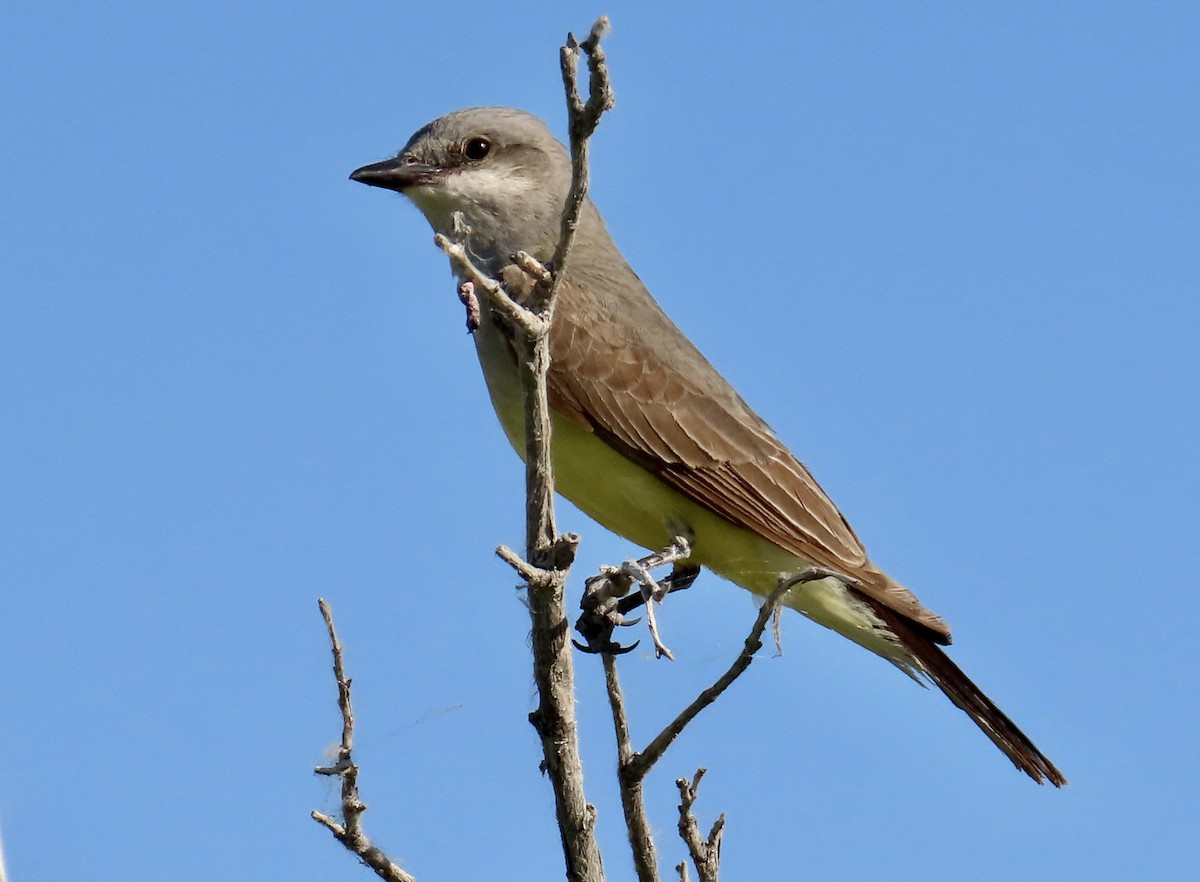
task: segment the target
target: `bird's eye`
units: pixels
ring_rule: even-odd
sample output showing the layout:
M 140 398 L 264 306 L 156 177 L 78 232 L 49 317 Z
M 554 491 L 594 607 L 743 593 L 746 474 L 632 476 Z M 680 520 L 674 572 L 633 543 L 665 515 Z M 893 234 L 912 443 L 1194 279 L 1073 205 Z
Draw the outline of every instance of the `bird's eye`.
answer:
M 475 161 L 479 161 L 485 158 L 490 151 L 492 145 L 490 141 L 485 138 L 479 137 L 473 137 L 466 140 L 463 145 L 463 154 L 468 160 Z

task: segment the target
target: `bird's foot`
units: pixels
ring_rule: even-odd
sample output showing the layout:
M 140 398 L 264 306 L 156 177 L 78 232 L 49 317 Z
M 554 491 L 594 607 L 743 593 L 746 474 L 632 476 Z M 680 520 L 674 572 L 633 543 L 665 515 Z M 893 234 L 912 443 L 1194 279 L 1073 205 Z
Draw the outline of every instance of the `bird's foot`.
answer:
M 683 564 L 690 553 L 690 543 L 678 536 L 668 548 L 637 560 L 626 561 L 621 567 L 603 566 L 599 574 L 588 579 L 581 607 L 585 611 L 576 624 L 576 630 L 586 639 L 586 644 L 573 641 L 579 649 L 590 652 L 626 653 L 638 645 L 623 646 L 612 639 L 614 628 L 635 625 L 640 619 L 626 620 L 625 614 L 645 604 L 647 622 L 655 647 L 657 657 L 674 658 L 670 651 L 661 640 L 654 615 L 653 604 L 658 603 L 669 593 L 690 587 L 699 573 L 699 567 Z M 656 581 L 650 570 L 668 563 L 672 564 L 672 571 L 667 577 Z M 640 585 L 641 591 L 630 592 L 634 584 Z

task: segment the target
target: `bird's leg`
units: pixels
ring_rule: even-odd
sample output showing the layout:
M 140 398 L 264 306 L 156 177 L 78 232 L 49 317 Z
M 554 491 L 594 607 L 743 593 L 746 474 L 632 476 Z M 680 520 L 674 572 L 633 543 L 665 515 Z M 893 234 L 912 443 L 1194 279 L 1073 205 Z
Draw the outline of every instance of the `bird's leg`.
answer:
M 578 648 L 591 652 L 628 652 L 638 644 L 623 646 L 611 640 L 614 627 L 635 625 L 639 619 L 625 620 L 625 614 L 643 604 L 647 606 L 647 620 L 658 656 L 673 657 L 659 637 L 651 603 L 661 601 L 669 592 L 688 588 L 699 573 L 699 567 L 680 565 L 690 555 L 690 544 L 678 536 L 667 548 L 637 560 L 626 561 L 621 567 L 604 566 L 598 575 L 589 578 L 581 606 L 584 612 L 576 624 L 576 629 L 587 641 L 586 646 L 576 642 Z M 668 563 L 674 565 L 671 574 L 660 581 L 654 579 L 649 570 Z M 642 591 L 630 593 L 635 582 L 641 586 Z
M 664 595 L 678 591 L 685 590 L 691 586 L 700 573 L 700 567 L 696 565 L 690 565 L 681 561 L 675 563 L 670 574 L 658 581 L 660 589 L 665 589 Z M 617 608 L 620 613 L 624 614 L 636 609 L 646 603 L 646 596 L 641 592 L 624 595 L 618 602 Z
M 638 560 L 630 560 L 625 562 L 622 568 L 642 585 L 644 590 L 653 589 L 653 599 L 659 602 L 672 590 L 680 590 L 670 587 L 668 580 L 675 578 L 679 563 L 689 558 L 692 549 L 687 539 L 678 536 L 664 549 Z M 669 563 L 673 565 L 672 575 L 663 580 L 663 588 L 650 575 L 649 570 Z M 694 573 L 681 588 L 687 588 L 695 578 Z M 698 572 L 698 568 L 693 568 Z

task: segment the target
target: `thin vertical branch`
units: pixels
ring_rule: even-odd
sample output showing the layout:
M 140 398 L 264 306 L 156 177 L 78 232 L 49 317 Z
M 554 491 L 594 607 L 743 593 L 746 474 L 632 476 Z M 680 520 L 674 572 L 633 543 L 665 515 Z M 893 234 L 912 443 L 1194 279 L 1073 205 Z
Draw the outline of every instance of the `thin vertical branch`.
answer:
M 616 656 L 613 652 L 603 652 L 602 657 L 606 683 L 618 747 L 618 774 L 620 781 L 620 795 L 636 872 L 639 882 L 659 882 L 657 855 L 643 794 L 643 778 L 628 775 L 634 755 L 622 691 L 617 673 Z
M 368 807 L 360 799 L 358 788 L 358 768 L 352 758 L 354 719 L 351 698 L 351 681 L 345 673 L 342 645 L 335 630 L 331 609 L 324 599 L 319 599 L 318 603 L 330 638 L 333 661 L 333 670 L 338 689 L 338 704 L 342 719 L 342 732 L 337 761 L 333 766 L 314 768 L 315 774 L 340 777 L 341 781 L 342 824 L 322 812 L 311 811 L 312 818 L 327 828 L 337 840 L 386 882 L 416 882 L 415 878 L 396 865 L 384 852 L 372 845 L 362 828 L 362 816 Z
M 534 671 L 540 702 L 530 718 L 543 743 L 544 767 L 555 792 L 556 812 L 570 881 L 597 882 L 603 879 L 602 860 L 595 837 L 595 808 L 586 802 L 574 706 L 574 672 L 564 595 L 567 574 L 578 540 L 575 536 L 558 537 L 553 506 L 554 485 L 551 452 L 551 423 L 547 386 L 550 357 L 549 338 L 555 295 L 561 281 L 587 191 L 587 142 L 602 114 L 613 102 L 599 41 L 607 28 L 607 19 L 598 21 L 581 47 L 570 34 L 560 54 L 568 103 L 573 176 L 568 198 L 564 206 L 560 239 L 549 271 L 524 254 L 517 261 L 535 282 L 526 312 L 529 320 L 517 322 L 516 346 L 523 393 L 526 476 L 526 565 L 513 564 L 527 578 Z M 589 101 L 580 107 L 576 82 L 580 48 L 589 56 Z M 506 549 L 497 550 L 511 563 L 514 556 Z
M 545 772 L 551 781 L 569 880 L 596 882 L 603 879 L 601 856 L 594 836 L 595 808 L 586 802 L 574 709 L 574 671 L 564 597 L 567 572 L 573 560 L 579 537 L 557 535 L 553 502 L 554 486 L 551 451 L 551 420 L 547 388 L 550 354 L 549 339 L 555 296 L 563 278 L 588 188 L 588 141 L 603 114 L 614 102 L 600 40 L 609 27 L 607 18 L 598 19 L 581 45 L 571 34 L 559 53 L 568 108 L 573 177 L 562 215 L 560 238 L 548 268 L 522 252 L 512 258 L 533 283 L 532 290 L 520 305 L 500 285 L 473 265 L 463 244 L 439 233 L 434 239 L 461 275 L 471 281 L 512 325 L 523 394 L 526 477 L 526 544 L 524 560 L 504 546 L 496 552 L 519 572 L 528 585 L 532 651 L 539 703 L 529 718 L 542 740 Z M 581 102 L 576 84 L 580 52 L 588 56 L 589 99 Z
M 610 29 L 610 20 L 602 15 L 593 25 L 588 37 L 580 45 L 571 34 L 560 51 L 560 63 L 567 102 L 570 146 L 572 159 L 572 184 L 562 216 L 560 238 L 552 261 L 556 278 L 547 296 L 551 299 L 559 281 L 563 277 L 590 181 L 589 172 L 589 139 L 596 129 L 603 114 L 614 106 L 615 100 L 607 67 L 606 57 L 600 42 Z M 586 102 L 581 100 L 577 86 L 577 71 L 581 51 L 587 55 L 589 72 L 589 96 Z
M 725 825 L 725 815 L 721 814 L 713 825 L 707 839 L 702 838 L 698 824 L 691 810 L 698 796 L 698 786 L 707 769 L 701 768 L 696 773 L 690 783 L 684 778 L 679 778 L 676 782 L 681 798 L 679 809 L 680 817 L 678 827 L 679 834 L 686 844 L 696 869 L 700 882 L 718 882 L 720 859 L 720 847 Z

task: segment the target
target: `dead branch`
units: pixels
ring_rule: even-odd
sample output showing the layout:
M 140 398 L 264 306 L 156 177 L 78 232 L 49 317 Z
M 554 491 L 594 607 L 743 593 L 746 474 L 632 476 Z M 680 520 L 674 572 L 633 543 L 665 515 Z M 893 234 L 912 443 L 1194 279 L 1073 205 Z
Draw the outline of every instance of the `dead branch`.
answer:
M 635 868 L 639 882 L 658 882 L 657 856 L 650 823 L 644 801 L 642 777 L 631 777 L 627 771 L 635 755 L 633 750 L 623 695 L 617 674 L 616 654 L 606 651 L 602 656 L 606 685 L 617 740 L 619 791 Z
M 572 183 L 562 215 L 560 238 L 552 261 L 555 277 L 550 287 L 540 286 L 534 297 L 544 297 L 548 309 L 552 304 L 553 296 L 565 273 L 570 252 L 589 185 L 589 142 L 603 114 L 614 106 L 615 100 L 607 67 L 605 54 L 600 43 L 611 27 L 609 19 L 603 15 L 593 25 L 588 37 L 580 45 L 570 33 L 565 44 L 560 50 L 560 65 L 567 102 L 569 139 L 572 162 Z M 581 100 L 577 84 L 577 73 L 581 50 L 587 57 L 589 76 L 589 95 L 586 103 Z
M 785 595 L 795 583 L 790 580 L 781 580 L 760 610 L 738 656 L 727 670 L 709 687 L 704 690 L 638 754 L 631 758 L 627 773 L 632 777 L 643 778 L 683 730 L 702 710 L 710 705 L 750 666 L 756 652 L 762 647 L 762 636 L 767 623 Z
M 721 814 L 713 825 L 706 840 L 701 837 L 698 824 L 691 810 L 698 796 L 698 786 L 707 769 L 701 768 L 696 772 L 690 784 L 685 777 L 677 779 L 676 784 L 680 792 L 681 800 L 679 807 L 680 818 L 678 826 L 679 834 L 687 846 L 698 875 L 700 882 L 718 882 L 720 854 L 720 846 L 725 824 L 725 814 Z
M 588 187 L 588 141 L 604 111 L 612 107 L 612 93 L 599 41 L 608 28 L 607 19 L 600 19 L 581 45 L 570 34 L 559 55 L 567 98 L 573 175 L 562 217 L 561 233 L 550 268 L 523 253 L 513 256 L 514 263 L 533 284 L 531 291 L 517 302 L 501 284 L 474 267 L 462 242 L 439 234 L 434 241 L 447 254 L 457 272 L 482 291 L 492 305 L 518 332 L 515 339 L 524 406 L 526 481 L 526 547 L 524 560 L 503 546 L 496 552 L 519 572 L 528 586 L 532 649 L 539 704 L 529 717 L 543 744 L 543 765 L 555 795 L 556 812 L 570 881 L 597 882 L 603 879 L 602 861 L 594 833 L 595 810 L 585 798 L 574 708 L 574 675 L 564 597 L 567 574 L 579 537 L 558 537 L 555 521 L 551 453 L 551 422 L 546 380 L 550 357 L 548 337 L 557 287 L 561 282 Z M 579 101 L 577 70 L 581 50 L 589 58 L 589 97 L 586 103 Z M 465 238 L 465 230 L 455 236 Z
M 591 649 L 602 653 L 607 691 L 616 736 L 621 799 L 639 882 L 656 882 L 658 877 L 656 852 L 644 803 L 643 784 L 646 775 L 684 729 L 702 710 L 710 705 L 748 668 L 759 649 L 768 620 L 776 618 L 785 595 L 792 589 L 832 575 L 827 569 L 812 567 L 789 578 L 782 578 L 761 608 L 738 656 L 727 670 L 711 686 L 704 690 L 639 753 L 633 750 L 627 711 L 617 672 L 615 656 L 626 650 L 611 641 L 611 624 L 608 633 L 588 642 Z M 582 604 L 586 609 L 589 603 L 611 612 L 610 623 L 625 624 L 614 602 L 632 579 L 628 571 L 608 566 L 598 577 L 594 577 Z M 723 814 L 710 834 L 707 851 L 692 851 L 701 880 L 716 879 L 716 861 L 724 818 Z M 693 781 L 681 811 L 690 818 L 690 809 L 703 769 Z M 705 860 L 712 866 L 712 875 L 701 865 Z M 686 878 L 686 866 L 677 867 L 682 878 Z M 669 549 L 658 562 L 673 558 Z M 645 564 L 656 556 L 641 559 Z M 621 577 L 627 581 L 622 589 Z M 681 787 L 688 783 L 680 778 Z
M 327 828 L 339 842 L 387 882 L 416 882 L 415 878 L 396 865 L 384 852 L 372 845 L 362 828 L 361 819 L 368 806 L 360 800 L 357 783 L 359 769 L 352 759 L 354 721 L 351 697 L 351 681 L 345 674 L 342 646 L 336 632 L 330 608 L 325 599 L 319 599 L 319 605 L 330 639 L 333 658 L 333 669 L 338 688 L 338 704 L 342 719 L 341 741 L 336 764 L 326 767 L 319 766 L 314 769 L 315 774 L 341 777 L 341 824 L 329 816 L 317 811 L 311 813 L 313 819 Z
M 616 656 L 622 649 L 605 637 L 601 645 L 611 648 L 601 649 L 607 690 L 618 750 L 618 771 L 622 806 L 639 882 L 658 882 L 657 856 L 643 795 L 644 779 L 652 767 L 689 722 L 705 707 L 712 703 L 749 665 L 761 644 L 762 634 L 773 611 L 792 584 L 782 581 L 760 611 L 738 657 L 722 677 L 702 693 L 640 753 L 633 751 L 629 720 L 616 666 Z M 608 568 L 610 572 L 601 576 L 615 580 L 622 572 L 616 568 Z M 598 595 L 604 597 L 603 588 Z M 654 601 L 648 598 L 647 605 Z

